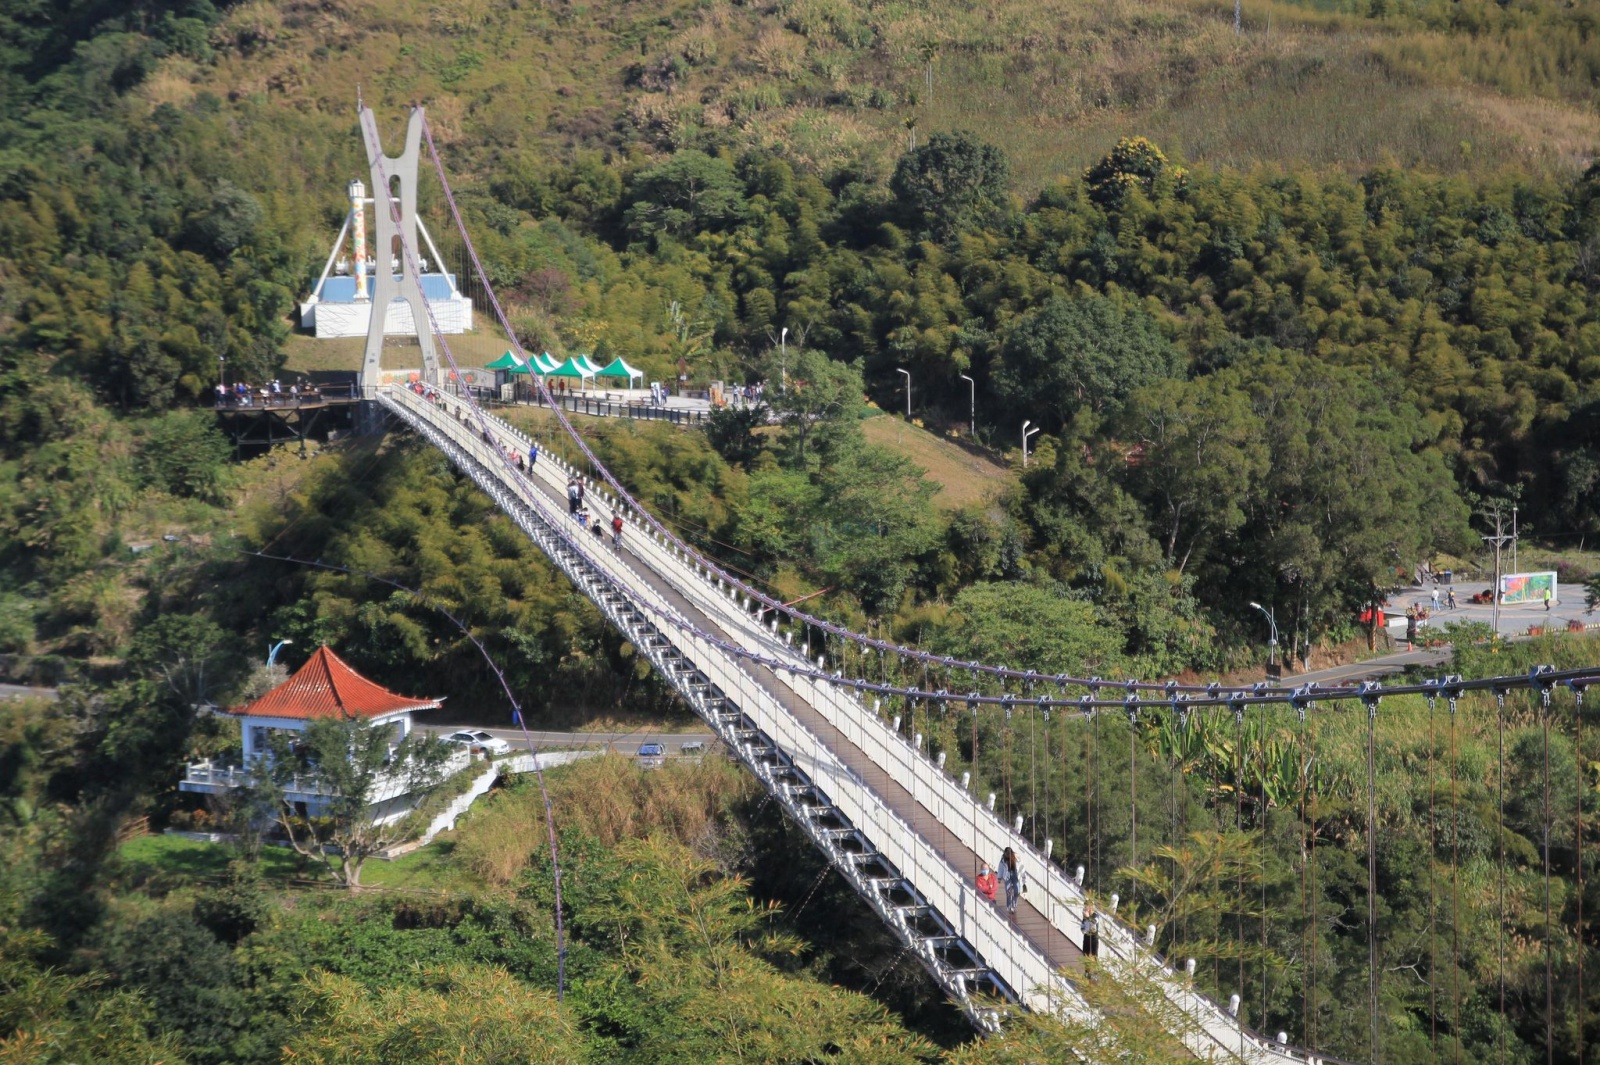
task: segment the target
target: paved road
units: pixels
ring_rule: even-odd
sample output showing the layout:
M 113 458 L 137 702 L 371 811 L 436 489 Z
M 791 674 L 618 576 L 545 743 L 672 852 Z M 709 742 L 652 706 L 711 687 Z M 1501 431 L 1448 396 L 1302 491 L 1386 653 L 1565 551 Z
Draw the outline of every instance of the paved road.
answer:
M 1389 634 L 1400 650 L 1356 663 L 1298 674 L 1285 674 L 1284 683 L 1334 685 L 1394 674 L 1413 666 L 1439 665 L 1449 661 L 1452 653 L 1450 647 L 1404 650 L 1405 620 L 1401 618 L 1389 624 Z M 1529 627 L 1539 625 L 1554 631 L 1565 631 L 1570 619 L 1590 624 L 1600 621 L 1600 613 L 1586 613 L 1581 587 L 1568 586 L 1559 590 L 1563 601 L 1553 604 L 1548 613 L 1541 604 L 1500 606 L 1499 630 L 1505 640 L 1526 639 Z M 1472 604 L 1467 602 L 1473 594 L 1488 590 L 1490 582 L 1455 582 L 1458 606 L 1454 611 L 1444 608 L 1422 623 L 1422 632 L 1441 629 L 1451 623 L 1471 621 L 1492 624 L 1494 613 L 1493 604 Z M 1431 587 L 1411 586 L 1390 596 L 1388 610 L 1402 612 L 1411 606 L 1431 607 Z M 1445 599 L 1441 586 L 1441 603 Z
M 33 687 L 10 684 L 0 684 L 0 699 L 21 698 L 39 698 L 53 700 L 58 698 L 58 691 L 53 688 Z
M 640 746 L 647 743 L 661 743 L 669 754 L 677 754 L 683 743 L 700 742 L 709 750 L 717 741 L 713 734 L 704 731 L 666 733 L 645 731 L 621 732 L 560 732 L 534 731 L 526 735 L 519 729 L 493 727 L 484 730 L 506 741 L 514 750 L 558 748 L 603 748 L 630 755 L 636 755 Z M 439 734 L 447 734 L 459 728 L 480 728 L 478 725 L 429 726 L 428 732 Z

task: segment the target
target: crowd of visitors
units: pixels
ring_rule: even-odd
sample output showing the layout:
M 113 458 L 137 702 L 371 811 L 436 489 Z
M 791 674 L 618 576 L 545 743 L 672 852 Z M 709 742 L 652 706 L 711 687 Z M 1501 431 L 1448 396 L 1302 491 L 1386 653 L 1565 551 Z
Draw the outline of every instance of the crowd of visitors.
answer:
M 749 385 L 732 385 L 726 391 L 728 405 L 734 409 L 752 409 L 760 404 L 763 400 L 765 388 L 765 382 L 759 382 Z
M 217 406 L 251 407 L 258 406 L 264 407 L 298 403 L 303 399 L 322 398 L 321 390 L 301 375 L 286 387 L 280 379 L 273 379 L 261 385 L 253 385 L 241 381 L 230 385 L 218 384 L 215 388 Z

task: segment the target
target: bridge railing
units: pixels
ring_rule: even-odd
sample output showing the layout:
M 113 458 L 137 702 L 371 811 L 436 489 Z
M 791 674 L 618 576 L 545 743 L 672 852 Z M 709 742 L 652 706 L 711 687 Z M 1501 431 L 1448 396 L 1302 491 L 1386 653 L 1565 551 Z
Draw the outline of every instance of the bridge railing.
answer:
M 744 663 L 695 633 L 681 629 L 667 633 L 711 683 L 723 691 L 816 783 L 886 859 L 982 953 L 985 963 L 1036 1007 L 1052 1001 L 1070 1003 L 1081 1019 L 1093 1017 L 1081 998 L 1057 975 L 1051 962 L 970 887 L 965 876 L 942 859 L 933 844 L 891 810 L 821 739 L 801 725 L 762 684 L 751 677 Z M 565 519 L 543 495 L 529 491 L 525 480 L 508 476 L 496 446 L 483 441 L 474 428 L 435 413 L 427 403 L 400 401 L 412 416 L 428 421 L 500 479 L 502 484 L 557 528 Z M 664 615 L 675 612 L 617 556 L 580 535 L 570 540 L 587 561 Z
M 1009 845 L 1022 857 L 1031 885 L 1041 890 L 1041 898 L 1031 899 L 1049 922 L 1081 949 L 1080 918 L 1085 897 L 1082 888 L 934 762 L 856 697 L 839 686 L 792 674 L 784 679 L 871 761 L 888 772 L 975 853 L 997 855 Z M 1144 974 L 1186 1018 L 1174 1031 L 1195 1053 L 1208 1058 L 1219 1051 L 1251 1061 L 1276 1062 L 1322 1057 L 1286 1047 L 1248 1029 L 1213 1000 L 1195 990 L 1190 980 L 1167 969 L 1163 959 L 1130 927 L 1107 915 L 1101 940 L 1102 956 L 1110 966 Z M 739 603 L 682 555 L 636 527 L 630 547 L 706 613 L 738 633 L 741 645 L 759 639 L 761 653 L 770 657 L 784 656 L 803 669 L 810 663 L 775 639 Z M 531 471 L 554 489 L 577 470 L 553 455 Z M 478 438 L 476 427 L 459 421 L 469 413 L 449 409 L 450 420 L 498 463 L 498 455 Z M 497 431 L 526 454 L 528 435 L 491 416 Z M 592 492 L 588 502 L 596 513 L 610 513 L 612 502 L 604 492 Z M 947 875 L 967 893 L 968 871 L 954 871 L 940 858 Z M 950 901 L 959 908 L 966 904 L 958 897 Z
M 703 424 L 708 419 L 708 412 L 694 408 L 679 408 L 632 401 L 623 401 L 587 395 L 558 394 L 554 397 L 557 405 L 569 412 L 594 416 L 617 417 L 637 420 L 660 421 L 681 425 Z M 536 395 L 533 399 L 525 402 L 529 405 L 544 407 L 549 406 L 542 396 Z
M 1079 996 L 1065 985 L 1046 956 L 1026 941 L 995 907 L 971 888 L 969 879 L 946 863 L 929 840 L 891 810 L 827 745 L 790 715 L 765 687 L 754 681 L 742 667 L 728 661 L 726 653 L 696 635 L 684 641 L 696 664 L 750 716 L 828 796 L 844 815 L 871 840 L 872 844 L 981 953 L 985 961 L 1034 1008 L 1044 1008 L 1051 993 L 1073 1002 L 1079 1020 L 1093 1017 Z
M 264 410 L 293 410 L 335 403 L 347 403 L 362 398 L 360 387 L 355 384 L 343 385 L 323 385 L 297 391 L 286 391 L 275 393 L 257 387 L 242 395 L 230 391 L 214 399 L 214 408 L 219 411 L 235 411 L 258 412 Z

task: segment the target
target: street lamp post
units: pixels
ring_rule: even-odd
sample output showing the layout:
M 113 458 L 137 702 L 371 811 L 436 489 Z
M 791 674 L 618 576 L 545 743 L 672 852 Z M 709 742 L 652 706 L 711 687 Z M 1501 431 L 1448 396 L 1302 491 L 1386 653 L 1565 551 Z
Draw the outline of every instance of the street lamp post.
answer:
M 1022 424 L 1021 438 L 1022 450 L 1022 464 L 1025 469 L 1028 464 L 1028 443 L 1031 436 L 1041 432 L 1042 427 L 1034 427 L 1030 429 L 1031 420 L 1025 420 Z
M 911 377 L 910 372 L 902 368 L 897 368 L 897 372 L 905 376 L 906 402 L 906 416 L 908 423 L 911 419 Z
M 959 377 L 969 383 L 969 407 L 970 433 L 973 439 L 976 440 L 975 413 L 975 382 L 973 378 L 965 374 L 960 374 Z
M 1269 648 L 1269 667 L 1276 667 L 1276 648 L 1278 644 L 1278 631 L 1276 625 L 1274 611 L 1267 608 L 1253 601 L 1249 605 L 1265 614 L 1269 622 L 1270 629 Z
M 786 336 L 788 331 L 788 327 L 783 327 L 780 332 L 780 355 L 781 377 L 781 390 L 786 394 L 787 386 L 786 361 Z
M 1513 505 L 1513 523 L 1511 544 L 1512 550 L 1512 570 L 1514 574 L 1518 572 L 1518 508 L 1516 504 Z
M 266 663 L 268 667 L 272 667 L 275 663 L 276 656 L 283 646 L 294 643 L 293 638 L 286 638 L 278 641 L 270 650 Z
M 226 380 L 225 367 L 226 361 L 225 356 L 218 354 L 219 368 L 219 382 L 226 391 Z

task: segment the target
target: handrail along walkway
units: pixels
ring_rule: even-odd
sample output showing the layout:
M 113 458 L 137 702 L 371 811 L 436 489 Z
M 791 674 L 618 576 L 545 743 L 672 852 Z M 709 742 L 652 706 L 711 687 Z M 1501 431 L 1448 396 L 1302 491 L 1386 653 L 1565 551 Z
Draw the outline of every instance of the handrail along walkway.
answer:
M 946 831 L 961 837 L 965 854 L 991 853 L 1010 845 L 1035 868 L 1030 881 L 1044 890 L 1037 906 L 1024 903 L 1024 927 L 1031 910 L 1033 929 L 1018 933 L 1033 951 L 1043 954 L 1035 940 L 1065 939 L 1074 957 L 1082 943 L 1077 923 L 1084 897 L 1081 887 L 1015 832 L 852 693 L 791 670 L 786 677 L 769 677 L 810 707 L 856 751 L 867 756 L 871 764 L 853 770 L 841 764 L 829 765 L 824 775 L 839 781 L 841 770 L 854 788 L 873 791 L 860 769 L 882 771 L 877 787 L 891 786 L 905 792 Z M 1157 987 L 1179 1019 L 1165 1018 L 1166 1025 L 1200 1058 L 1211 1060 L 1221 1056 L 1255 1062 L 1334 1060 L 1273 1042 L 1247 1028 L 1173 971 L 1126 926 L 1109 920 L 1108 934 L 1101 938 L 1109 969 L 1140 973 Z M 628 552 L 655 573 L 666 587 L 738 644 L 759 650 L 764 659 L 785 658 L 801 671 L 810 667 L 797 651 L 784 645 L 741 605 L 736 593 L 666 543 L 602 491 L 591 491 L 585 500 L 595 512 L 622 513 L 630 528 Z M 508 477 L 501 448 L 507 445 L 525 454 L 531 437 L 480 410 L 472 412 L 448 396 L 432 402 L 402 388 L 378 397 L 415 427 L 443 428 L 490 453 L 484 469 L 505 490 Z M 560 497 L 561 478 L 578 473 L 559 458 L 545 452 L 529 472 L 534 480 L 512 488 L 525 505 L 528 486 L 537 481 L 548 500 Z M 718 658 L 721 676 L 749 679 L 745 663 L 694 635 L 701 664 Z M 470 427 L 471 422 L 486 419 L 500 439 L 485 444 Z M 946 873 L 965 888 L 967 873 L 945 860 Z M 921 838 L 922 834 L 903 821 L 895 828 Z M 828 853 L 830 840 L 811 836 Z M 1046 980 L 1032 989 L 1041 991 L 1057 981 Z M 952 903 L 963 910 L 968 904 L 958 896 Z M 613 561 L 604 549 L 601 569 Z M 779 705 L 777 714 L 793 713 Z

